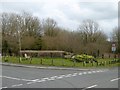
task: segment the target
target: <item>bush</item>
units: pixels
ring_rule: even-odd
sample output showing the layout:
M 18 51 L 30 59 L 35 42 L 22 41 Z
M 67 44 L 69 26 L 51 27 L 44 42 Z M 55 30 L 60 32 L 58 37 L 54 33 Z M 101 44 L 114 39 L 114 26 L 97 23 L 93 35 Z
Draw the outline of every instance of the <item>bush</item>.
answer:
M 75 55 L 73 59 L 80 62 L 86 61 L 87 62 L 95 60 L 94 59 L 94 57 L 90 55 L 83 54 L 81 55 Z
M 120 63 L 120 59 L 118 59 L 117 62 Z

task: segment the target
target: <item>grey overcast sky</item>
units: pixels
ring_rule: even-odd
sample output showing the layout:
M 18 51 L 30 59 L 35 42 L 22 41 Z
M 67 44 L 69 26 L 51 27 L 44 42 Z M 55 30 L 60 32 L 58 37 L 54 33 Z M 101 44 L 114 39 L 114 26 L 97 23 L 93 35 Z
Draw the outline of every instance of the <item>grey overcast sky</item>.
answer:
M 0 3 L 0 12 L 15 12 L 20 13 L 18 12 L 26 11 L 32 13 L 34 16 L 38 16 L 40 19 L 44 19 L 48 17 L 52 18 L 57 22 L 59 26 L 70 29 L 71 30 L 77 30 L 78 26 L 80 25 L 82 21 L 87 19 L 91 19 L 98 22 L 100 26 L 103 30 L 103 31 L 109 35 L 113 28 L 117 26 L 118 26 L 118 0 L 19 0 L 21 1 L 15 0 L 1 0 Z

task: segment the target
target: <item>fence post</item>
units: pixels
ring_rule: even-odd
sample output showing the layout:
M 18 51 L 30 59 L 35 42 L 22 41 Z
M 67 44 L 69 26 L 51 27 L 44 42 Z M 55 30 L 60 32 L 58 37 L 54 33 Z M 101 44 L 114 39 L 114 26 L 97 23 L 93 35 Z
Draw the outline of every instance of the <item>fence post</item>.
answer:
M 44 64 L 42 62 L 42 58 L 41 60 L 41 64 Z
M 107 64 L 105 60 L 104 64 L 105 62 L 105 66 Z
M 54 64 L 53 63 L 53 59 L 51 60 L 52 64 L 53 66 Z
M 96 62 L 97 64 L 98 67 L 98 62 Z
M 93 67 L 94 63 L 92 60 L 92 65 Z
M 74 59 L 73 66 L 75 66 L 76 62 Z
M 30 65 L 32 62 L 32 58 L 30 58 Z
M 64 60 L 62 58 L 62 66 L 64 66 Z
M 84 60 L 83 65 L 84 66 L 86 66 L 86 62 Z

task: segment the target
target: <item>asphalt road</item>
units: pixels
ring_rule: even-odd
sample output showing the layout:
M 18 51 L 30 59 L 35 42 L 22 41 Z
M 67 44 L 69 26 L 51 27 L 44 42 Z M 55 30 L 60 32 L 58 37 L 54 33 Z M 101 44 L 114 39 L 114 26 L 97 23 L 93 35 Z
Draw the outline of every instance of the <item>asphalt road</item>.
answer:
M 6 66 L 2 66 L 2 75 L 0 76 L 0 80 L 2 77 L 2 87 L 0 88 L 83 88 L 83 90 L 85 90 L 91 88 L 118 88 L 118 82 L 120 78 L 118 75 L 118 68 L 104 69 L 99 69 L 87 71 L 86 70 L 84 71 L 66 70 L 56 70 L 38 69 L 32 68 L 18 67 Z

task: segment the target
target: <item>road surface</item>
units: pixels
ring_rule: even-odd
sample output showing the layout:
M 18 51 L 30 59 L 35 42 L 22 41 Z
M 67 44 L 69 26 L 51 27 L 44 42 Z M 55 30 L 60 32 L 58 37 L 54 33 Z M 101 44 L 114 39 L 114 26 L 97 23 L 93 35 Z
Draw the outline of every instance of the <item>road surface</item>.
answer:
M 40 69 L 30 68 L 20 67 L 6 66 L 2 66 L 2 76 L 1 74 L 0 78 L 2 78 L 2 87 L 0 88 L 82 88 L 84 90 L 91 88 L 118 88 L 118 82 L 120 78 L 118 75 L 118 68 L 104 69 L 97 69 L 86 71 L 88 70 L 83 71 L 67 70 L 54 70 Z

